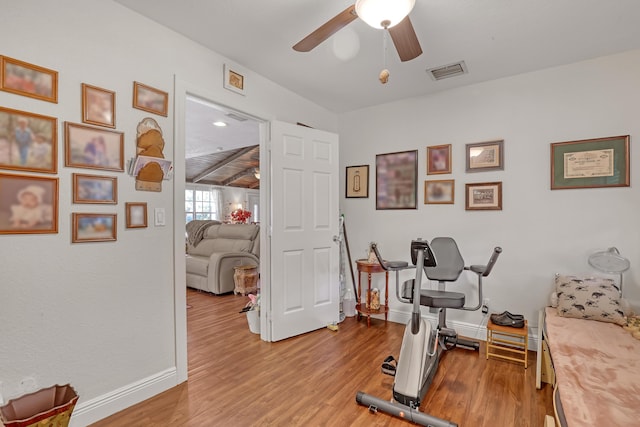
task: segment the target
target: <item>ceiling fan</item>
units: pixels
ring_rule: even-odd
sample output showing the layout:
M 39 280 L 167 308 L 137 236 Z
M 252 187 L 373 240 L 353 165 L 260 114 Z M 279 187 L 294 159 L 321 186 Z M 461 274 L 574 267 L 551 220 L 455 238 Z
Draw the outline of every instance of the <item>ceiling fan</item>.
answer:
M 293 46 L 294 50 L 300 52 L 309 52 L 331 36 L 357 18 L 361 19 L 371 26 L 375 28 L 388 30 L 397 51 L 402 62 L 411 60 L 422 54 L 422 50 L 416 34 L 408 15 L 415 4 L 415 0 L 357 0 L 355 4 L 348 7 L 343 11 L 331 19 Z

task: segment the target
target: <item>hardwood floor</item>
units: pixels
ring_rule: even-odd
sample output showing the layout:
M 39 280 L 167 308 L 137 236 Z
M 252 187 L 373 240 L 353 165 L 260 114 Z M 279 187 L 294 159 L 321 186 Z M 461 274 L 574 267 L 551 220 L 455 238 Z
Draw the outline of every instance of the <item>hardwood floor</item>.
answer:
M 404 325 L 373 319 L 369 329 L 365 321 L 347 317 L 337 332 L 324 329 L 276 343 L 266 343 L 249 331 L 245 314 L 238 313 L 248 298 L 234 295 L 216 296 L 188 290 L 188 339 L 189 381 L 170 390 L 94 424 L 93 427 L 148 426 L 406 426 L 407 422 L 382 413 L 373 414 L 354 400 L 358 390 L 390 400 L 393 378 L 380 372 L 380 365 L 386 356 L 399 354 Z M 531 352 L 529 369 L 511 362 L 484 359 L 484 341 L 480 353 L 457 349 L 445 353 L 431 387 L 420 408 L 423 412 L 467 426 L 480 427 L 543 426 L 545 414 L 553 413 L 550 386 L 538 391 L 535 387 L 535 353 Z

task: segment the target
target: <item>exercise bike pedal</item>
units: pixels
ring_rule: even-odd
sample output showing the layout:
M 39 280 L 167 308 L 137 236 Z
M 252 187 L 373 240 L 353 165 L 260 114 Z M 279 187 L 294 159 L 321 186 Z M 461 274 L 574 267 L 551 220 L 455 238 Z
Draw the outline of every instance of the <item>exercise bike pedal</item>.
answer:
M 396 369 L 395 360 L 393 356 L 388 356 L 383 362 L 382 366 L 381 367 L 382 373 L 387 374 L 385 375 L 395 376 L 396 372 Z

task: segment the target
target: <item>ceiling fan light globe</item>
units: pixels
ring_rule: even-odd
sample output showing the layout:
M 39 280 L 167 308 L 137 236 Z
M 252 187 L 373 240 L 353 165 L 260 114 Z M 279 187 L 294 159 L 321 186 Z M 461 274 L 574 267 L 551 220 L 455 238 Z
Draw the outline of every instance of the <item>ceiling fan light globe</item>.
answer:
M 355 6 L 356 12 L 359 18 L 372 27 L 379 29 L 386 28 L 390 28 L 401 22 L 411 11 L 415 4 L 415 0 L 357 0 Z M 383 22 L 388 22 L 388 25 L 383 25 Z

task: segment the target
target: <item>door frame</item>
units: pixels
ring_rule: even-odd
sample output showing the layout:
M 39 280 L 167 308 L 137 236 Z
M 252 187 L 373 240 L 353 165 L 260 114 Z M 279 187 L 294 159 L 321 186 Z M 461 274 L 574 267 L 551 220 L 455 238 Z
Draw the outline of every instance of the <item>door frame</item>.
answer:
M 188 380 L 188 375 L 186 296 L 186 265 L 184 249 L 185 223 L 184 199 L 185 189 L 185 107 L 187 95 L 201 98 L 249 117 L 259 122 L 260 148 L 260 200 L 261 214 L 260 243 L 261 305 L 268 307 L 270 292 L 270 256 L 268 248 L 268 226 L 271 222 L 270 189 L 270 159 L 267 141 L 269 133 L 269 121 L 272 115 L 264 112 L 235 108 L 233 103 L 227 104 L 218 100 L 221 96 L 198 86 L 189 83 L 174 74 L 174 157 L 173 194 L 174 268 L 174 334 L 176 378 L 176 385 Z M 267 328 L 267 316 L 261 316 L 261 338 L 266 341 L 270 341 L 270 328 Z

